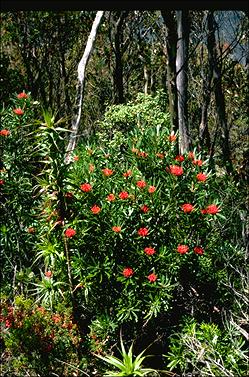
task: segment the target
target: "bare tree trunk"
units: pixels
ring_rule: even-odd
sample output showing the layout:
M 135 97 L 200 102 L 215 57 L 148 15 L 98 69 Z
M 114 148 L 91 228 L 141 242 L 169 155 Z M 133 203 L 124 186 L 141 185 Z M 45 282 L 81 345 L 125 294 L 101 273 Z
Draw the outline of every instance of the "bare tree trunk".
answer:
M 164 22 L 166 29 L 166 43 L 165 48 L 166 46 L 167 62 L 167 84 L 169 99 L 169 108 L 170 112 L 171 120 L 172 131 L 177 132 L 178 128 L 178 118 L 177 99 L 176 76 L 176 57 L 177 35 L 176 26 L 174 18 L 174 13 L 171 11 L 161 11 L 162 16 L 164 20 Z
M 83 97 L 84 93 L 85 75 L 86 67 L 92 51 L 94 42 L 96 38 L 97 30 L 100 24 L 102 18 L 104 14 L 104 11 L 98 11 L 95 17 L 90 34 L 88 38 L 84 53 L 79 63 L 78 68 L 78 80 L 77 87 L 75 111 L 75 115 L 73 119 L 72 124 L 71 130 L 72 130 L 66 152 L 65 162 L 68 163 L 70 162 L 70 156 L 76 146 L 76 140 L 79 127 L 82 109 Z
M 231 157 L 229 137 L 229 131 L 226 117 L 225 100 L 224 93 L 222 87 L 222 81 L 221 62 L 218 62 L 218 57 L 216 44 L 215 31 L 215 21 L 213 11 L 208 11 L 207 16 L 207 21 L 208 37 L 207 41 L 208 49 L 209 63 L 212 68 L 213 85 L 216 105 L 216 109 L 218 121 L 221 131 L 221 146 L 223 154 L 223 158 L 224 162 L 227 172 L 231 172 L 233 170 L 232 166 Z
M 188 70 L 188 57 L 189 35 L 190 28 L 189 25 L 189 16 L 188 11 L 178 10 L 180 11 L 176 11 L 177 23 L 177 33 L 178 37 L 177 46 L 176 71 L 177 76 L 176 77 L 178 103 L 179 145 L 179 152 L 183 153 L 189 150 L 190 145 L 190 141 L 188 125 L 187 93 L 188 83 L 187 68 Z
M 123 72 L 123 62 L 122 57 L 123 53 L 122 49 L 123 39 L 123 30 L 122 30 L 124 23 L 124 21 L 127 15 L 127 11 L 121 11 L 120 15 L 115 25 L 114 36 L 114 52 L 115 56 L 114 79 L 114 102 L 115 104 L 119 104 L 124 102 L 124 93 Z
M 148 69 L 146 65 L 144 65 L 144 77 L 145 81 L 144 88 L 144 94 L 147 95 L 148 93 L 149 77 Z

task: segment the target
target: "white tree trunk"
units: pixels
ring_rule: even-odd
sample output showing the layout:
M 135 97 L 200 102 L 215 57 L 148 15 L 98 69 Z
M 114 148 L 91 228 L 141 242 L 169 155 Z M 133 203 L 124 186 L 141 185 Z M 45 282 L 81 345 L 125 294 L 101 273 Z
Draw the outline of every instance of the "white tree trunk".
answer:
M 78 65 L 78 79 L 76 93 L 76 110 L 72 122 L 71 132 L 68 145 L 66 150 L 65 163 L 70 163 L 70 157 L 76 146 L 76 142 L 80 121 L 82 111 L 82 107 L 84 91 L 84 87 L 85 75 L 86 67 L 93 49 L 93 45 L 96 38 L 97 30 L 100 24 L 102 18 L 104 14 L 104 11 L 97 11 L 92 27 L 91 31 L 88 38 L 84 53 Z

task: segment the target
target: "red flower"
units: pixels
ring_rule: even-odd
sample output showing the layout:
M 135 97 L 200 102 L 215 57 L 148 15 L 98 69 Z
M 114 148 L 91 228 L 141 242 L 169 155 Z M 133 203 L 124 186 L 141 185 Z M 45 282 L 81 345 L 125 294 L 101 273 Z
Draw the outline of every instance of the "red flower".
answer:
M 28 95 L 26 93 L 22 92 L 23 93 L 19 93 L 17 96 L 18 99 L 27 99 L 28 97 Z
M 140 228 L 137 233 L 138 233 L 139 236 L 144 237 L 148 235 L 149 231 L 147 228 Z
M 21 108 L 17 108 L 12 111 L 15 113 L 15 114 L 20 116 L 24 114 L 24 112 Z
M 123 276 L 127 278 L 132 276 L 134 274 L 134 270 L 132 268 L 128 267 L 126 268 L 124 268 L 123 272 Z
M 177 138 L 175 134 L 173 133 L 171 133 L 171 136 L 170 134 L 168 138 L 170 142 L 172 142 L 176 141 Z
M 174 165 L 170 165 L 170 173 L 176 176 L 179 176 L 183 174 L 183 168 L 180 166 Z
M 128 192 L 124 191 L 123 191 L 119 194 L 119 198 L 123 200 L 127 199 L 129 196 Z
M 0 185 L 4 185 L 5 181 L 2 179 L 0 179 Z
M 10 135 L 10 131 L 6 129 L 4 129 L 0 131 L 0 135 L 3 136 L 9 136 Z
M 176 161 L 183 162 L 184 160 L 184 156 L 180 155 L 177 155 L 175 158 Z
M 197 180 L 202 182 L 206 181 L 207 177 L 208 176 L 203 173 L 198 173 L 196 176 Z
M 149 186 L 148 191 L 150 194 L 154 193 L 156 191 L 156 187 L 154 186 Z
M 163 159 L 164 158 L 164 154 L 162 153 L 156 153 L 156 157 Z
M 138 151 L 138 156 L 146 158 L 148 155 L 148 153 L 142 151 Z
M 137 184 L 137 187 L 141 188 L 141 189 L 146 187 L 146 182 L 142 180 L 138 181 L 137 180 L 136 186 Z
M 181 206 L 182 210 L 186 213 L 189 213 L 193 211 L 194 207 L 192 204 L 188 203 L 184 204 Z
M 188 159 L 193 160 L 195 157 L 194 152 L 190 151 L 188 154 Z
M 47 271 L 46 273 L 45 271 L 45 275 L 47 278 L 51 278 L 53 274 L 52 273 L 51 271 Z
M 73 193 L 71 192 L 66 192 L 65 194 L 65 198 L 70 199 L 74 198 L 73 197 Z
M 95 205 L 92 207 L 91 206 L 91 210 L 93 214 L 98 214 L 101 210 L 101 208 L 99 206 Z
M 156 253 L 156 250 L 154 248 L 150 247 L 146 247 L 144 250 L 144 252 L 148 255 L 152 255 Z
M 149 211 L 149 207 L 146 205 L 142 205 L 140 208 L 142 212 L 147 213 Z
M 201 209 L 201 213 L 203 214 L 207 214 L 207 210 L 205 209 Z
M 104 168 L 106 169 L 102 169 L 102 171 L 105 176 L 109 176 L 113 174 L 113 170 L 108 168 Z
M 193 164 L 198 166 L 202 166 L 203 162 L 202 160 L 198 159 L 197 160 L 193 160 Z
M 79 160 L 79 156 L 77 155 L 76 154 L 73 158 L 74 161 L 78 161 Z
M 76 233 L 77 232 L 73 229 L 71 228 L 67 228 L 69 229 L 65 230 L 64 235 L 65 233 L 65 236 L 69 238 L 73 237 Z
M 204 253 L 204 249 L 203 248 L 199 246 L 195 246 L 194 248 L 194 252 L 197 254 L 202 255 Z
M 147 275 L 149 276 L 147 277 L 150 282 L 155 282 L 157 279 L 157 275 L 153 273 L 149 274 L 151 275 Z
M 85 184 L 81 184 L 80 187 L 83 192 L 88 192 L 92 190 L 92 186 L 88 183 L 83 183 Z
M 178 253 L 183 254 L 187 253 L 189 251 L 189 247 L 186 245 L 178 245 L 177 250 Z
M 112 229 L 114 232 L 119 233 L 121 232 L 121 227 L 119 226 L 113 226 Z
M 115 195 L 111 193 L 107 195 L 106 200 L 110 201 L 114 201 L 115 199 Z
M 126 178 L 132 175 L 132 171 L 131 170 L 127 170 L 127 171 L 123 173 L 123 176 Z
M 89 164 L 89 172 L 93 172 L 95 168 L 93 164 Z
M 221 210 L 214 204 L 210 204 L 212 205 L 207 206 L 206 211 L 207 214 L 215 214 L 219 212 Z
M 10 328 L 12 327 L 12 324 L 10 320 L 6 319 L 5 323 L 5 327 Z

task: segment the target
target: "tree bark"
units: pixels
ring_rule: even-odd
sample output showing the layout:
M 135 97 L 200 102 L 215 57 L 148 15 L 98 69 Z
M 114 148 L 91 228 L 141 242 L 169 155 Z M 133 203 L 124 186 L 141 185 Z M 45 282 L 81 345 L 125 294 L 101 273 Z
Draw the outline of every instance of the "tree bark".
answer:
M 218 121 L 221 131 L 221 145 L 223 156 L 224 164 L 228 173 L 229 173 L 233 170 L 232 167 L 229 136 L 229 131 L 226 117 L 225 100 L 224 93 L 222 87 L 222 82 L 221 59 L 218 63 L 218 57 L 216 43 L 215 31 L 216 27 L 215 22 L 213 11 L 208 11 L 207 16 L 207 22 L 208 36 L 207 40 L 208 52 L 209 63 L 211 67 L 212 71 L 213 87 L 215 97 L 216 109 Z
M 167 84 L 169 100 L 169 108 L 171 119 L 171 123 L 172 131 L 177 132 L 178 128 L 178 116 L 177 99 L 176 76 L 176 57 L 177 35 L 176 26 L 174 18 L 174 13 L 171 11 L 161 11 L 164 22 L 166 29 L 166 45 L 165 43 L 167 58 Z
M 179 152 L 182 154 L 189 150 L 190 145 L 190 141 L 188 125 L 188 117 L 187 98 L 188 78 L 187 74 L 188 66 L 188 58 L 189 36 L 190 27 L 189 24 L 189 16 L 188 11 L 180 10 L 176 11 L 177 25 L 177 33 L 178 37 L 177 46 L 176 69 L 176 82 L 177 86 L 178 108 L 178 117 L 179 139 Z
M 97 11 L 92 27 L 91 31 L 88 38 L 84 53 L 79 63 L 78 68 L 78 80 L 77 84 L 76 95 L 75 114 L 72 122 L 71 133 L 66 151 L 65 162 L 68 163 L 70 162 L 70 156 L 76 146 L 76 142 L 80 121 L 82 110 L 83 97 L 84 93 L 85 79 L 85 75 L 86 67 L 90 57 L 93 47 L 94 42 L 96 38 L 97 30 L 100 24 L 102 18 L 104 14 L 104 11 Z

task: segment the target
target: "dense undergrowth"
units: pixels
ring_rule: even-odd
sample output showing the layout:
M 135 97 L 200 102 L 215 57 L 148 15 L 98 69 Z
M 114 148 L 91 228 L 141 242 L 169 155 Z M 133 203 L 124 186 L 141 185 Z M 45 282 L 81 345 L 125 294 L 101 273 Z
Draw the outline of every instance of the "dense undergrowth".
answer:
M 110 107 L 99 126 L 99 132 L 80 142 L 68 165 L 64 165 L 65 147 L 69 132 L 64 119 L 43 110 L 30 96 L 24 93 L 13 99 L 13 106 L 2 111 L 0 196 L 1 214 L 1 313 L 2 375 L 42 376 L 47 375 L 103 375 L 108 367 L 104 361 L 96 356 L 118 355 L 121 330 L 123 342 L 128 346 L 133 342 L 135 356 L 148 347 L 145 354 L 154 355 L 144 360 L 145 366 L 157 369 L 157 375 L 179 375 L 183 373 L 205 376 L 246 376 L 248 364 L 246 350 L 248 343 L 248 282 L 246 276 L 245 198 L 246 194 L 246 183 L 228 174 L 219 166 L 211 167 L 207 156 L 196 149 L 184 155 L 177 155 L 177 135 L 170 133 L 169 116 L 164 112 L 165 102 L 161 92 L 156 97 L 139 95 L 135 103 Z

